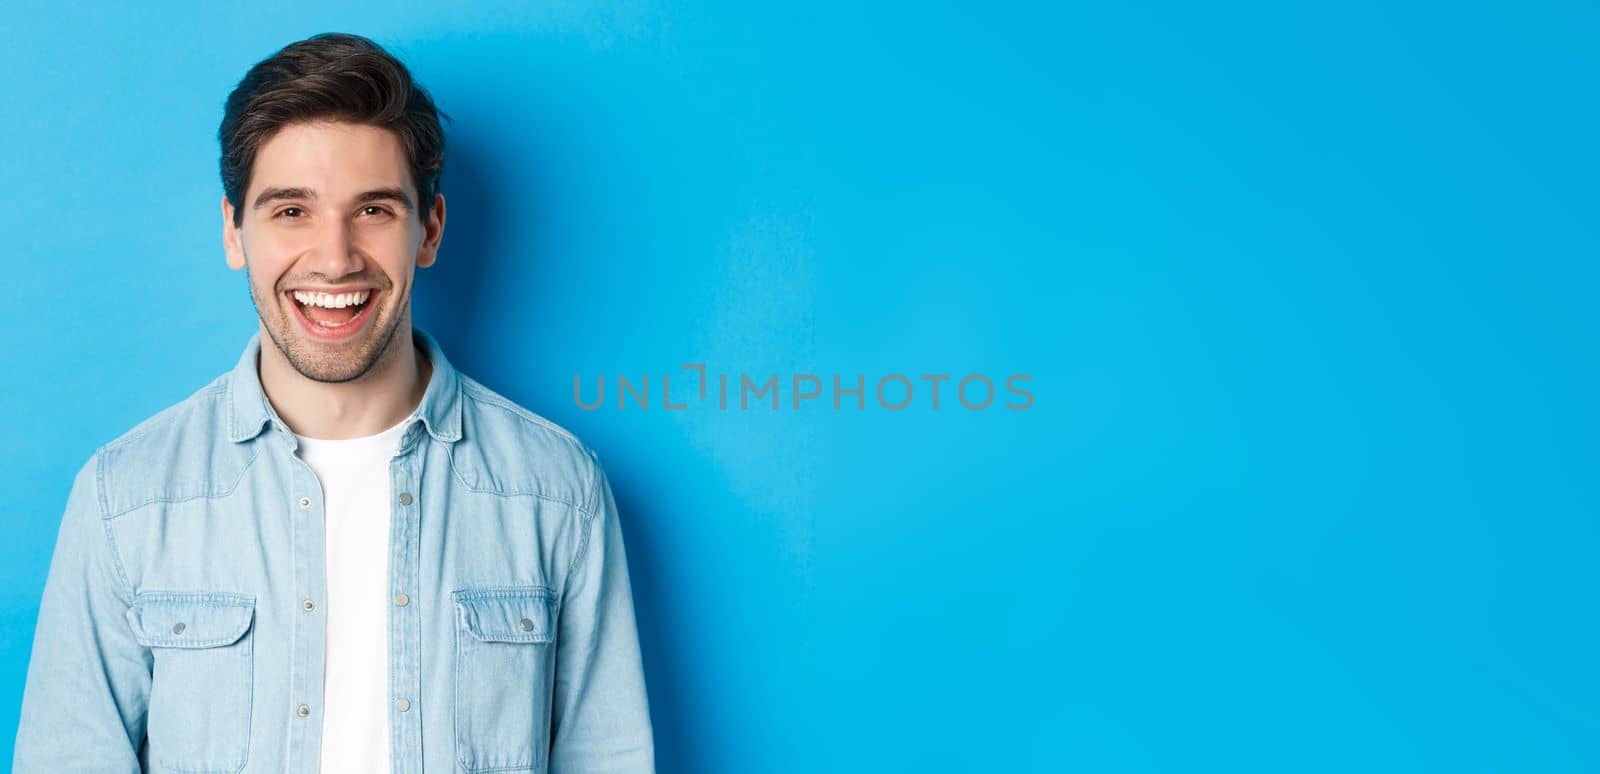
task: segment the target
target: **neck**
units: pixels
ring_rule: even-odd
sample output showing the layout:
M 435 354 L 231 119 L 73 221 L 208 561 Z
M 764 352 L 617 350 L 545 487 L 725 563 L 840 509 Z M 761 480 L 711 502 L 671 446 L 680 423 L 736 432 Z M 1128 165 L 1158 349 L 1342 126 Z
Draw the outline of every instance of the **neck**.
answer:
M 273 344 L 264 329 L 261 333 L 261 347 L 258 370 L 263 391 L 272 407 L 293 433 L 311 438 L 338 440 L 374 435 L 397 424 L 412 412 L 421 401 L 432 372 L 432 365 L 414 344 L 410 325 L 403 322 L 386 350 L 366 373 L 356 379 L 339 383 L 321 382 L 302 376 Z

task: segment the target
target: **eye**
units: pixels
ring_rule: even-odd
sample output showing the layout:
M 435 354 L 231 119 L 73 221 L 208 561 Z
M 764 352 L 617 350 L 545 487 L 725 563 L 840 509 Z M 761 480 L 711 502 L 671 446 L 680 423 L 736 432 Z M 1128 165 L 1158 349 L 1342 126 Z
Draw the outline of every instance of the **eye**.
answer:
M 291 219 L 297 219 L 303 213 L 301 209 L 297 207 L 286 207 L 274 215 L 274 217 L 279 218 L 287 217 Z
M 376 205 L 369 205 L 362 208 L 362 214 L 377 217 L 385 217 L 393 215 L 392 211 L 385 207 Z

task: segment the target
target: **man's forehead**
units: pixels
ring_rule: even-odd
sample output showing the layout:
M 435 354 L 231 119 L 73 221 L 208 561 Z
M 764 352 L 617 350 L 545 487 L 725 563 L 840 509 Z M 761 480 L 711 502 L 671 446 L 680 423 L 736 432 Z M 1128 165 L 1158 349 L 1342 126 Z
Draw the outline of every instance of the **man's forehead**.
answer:
M 322 121 L 292 124 L 277 131 L 260 146 L 254 160 L 250 184 L 252 191 L 295 191 L 304 199 L 341 199 L 359 197 L 369 192 L 390 189 L 409 190 L 409 164 L 403 145 L 393 131 L 366 125 Z
M 279 166 L 307 173 L 338 171 L 348 174 L 352 169 L 378 175 L 387 170 L 403 170 L 406 165 L 405 147 L 396 134 L 377 126 L 353 125 L 349 123 L 295 123 L 271 134 L 256 151 L 256 165 L 263 174 Z

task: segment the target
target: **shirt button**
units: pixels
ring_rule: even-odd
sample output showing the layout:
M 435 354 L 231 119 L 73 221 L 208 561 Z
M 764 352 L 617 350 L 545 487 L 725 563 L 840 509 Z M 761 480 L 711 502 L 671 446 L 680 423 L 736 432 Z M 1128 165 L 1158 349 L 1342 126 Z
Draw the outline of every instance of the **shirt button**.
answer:
M 174 634 L 180 634 L 184 631 L 186 627 L 184 623 L 180 622 L 174 625 L 172 629 Z
M 409 596 L 403 592 L 396 594 L 394 600 L 396 605 L 403 607 L 409 604 Z
M 303 609 L 306 611 L 312 611 L 316 608 L 314 602 L 310 599 L 305 599 L 302 604 Z
M 531 620 L 526 618 L 522 618 L 520 622 L 521 628 L 525 631 L 531 631 L 533 628 L 533 624 Z
M 405 506 L 409 506 L 413 501 L 412 495 L 408 492 L 401 492 L 398 499 L 401 505 Z
M 309 497 L 301 497 L 298 502 L 299 507 L 303 509 L 310 507 L 311 501 Z
M 297 709 L 297 714 L 301 717 L 305 717 L 309 716 L 310 712 L 310 708 L 304 704 L 300 704 Z
M 402 712 L 408 711 L 410 707 L 410 702 L 404 698 L 400 698 L 394 703 L 397 709 Z

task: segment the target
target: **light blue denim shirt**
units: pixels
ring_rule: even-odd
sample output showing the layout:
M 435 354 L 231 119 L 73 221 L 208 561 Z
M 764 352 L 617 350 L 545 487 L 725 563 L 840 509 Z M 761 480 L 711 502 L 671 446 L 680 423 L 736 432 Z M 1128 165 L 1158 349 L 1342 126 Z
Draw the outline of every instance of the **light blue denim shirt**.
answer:
M 233 370 L 98 449 L 76 474 L 46 581 L 21 710 L 14 765 L 19 774 L 159 772 L 317 772 L 323 730 L 325 517 L 319 481 L 296 452 L 298 441 L 265 399 L 256 366 L 262 340 L 256 333 Z M 389 719 L 393 774 L 460 772 L 642 773 L 654 771 L 653 740 L 622 535 L 612 491 L 596 454 L 576 437 L 453 369 L 431 335 L 413 328 L 413 339 L 433 364 L 429 383 L 390 463 L 392 503 L 389 550 Z

